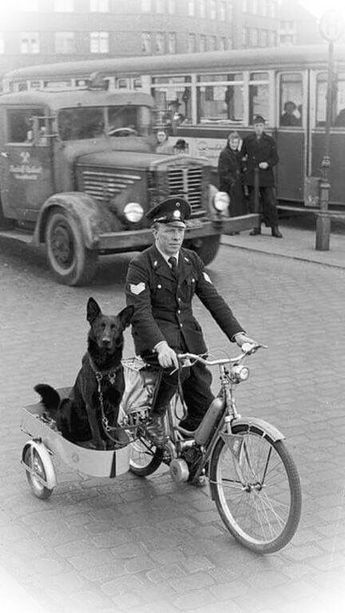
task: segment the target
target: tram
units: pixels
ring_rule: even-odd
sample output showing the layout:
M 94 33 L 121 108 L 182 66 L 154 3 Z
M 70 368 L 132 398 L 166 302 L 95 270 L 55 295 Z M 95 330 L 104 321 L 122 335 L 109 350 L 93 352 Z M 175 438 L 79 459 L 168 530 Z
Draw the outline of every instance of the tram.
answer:
M 93 75 L 101 76 L 108 89 L 134 89 L 150 93 L 156 101 L 158 117 L 157 123 L 168 127 L 173 137 L 186 139 L 190 154 L 208 158 L 216 171 L 219 154 L 230 131 L 237 131 L 243 139 L 252 129 L 253 119 L 257 113 L 266 118 L 266 130 L 276 139 L 280 160 L 276 170 L 277 194 L 281 208 L 317 209 L 319 205 L 320 169 L 325 147 L 326 101 L 328 70 L 328 45 L 302 46 L 252 49 L 147 57 L 131 57 L 50 64 L 17 69 L 6 74 L 3 80 L 3 91 L 50 88 L 87 87 Z M 345 210 L 345 47 L 338 44 L 335 48 L 332 87 L 332 102 L 329 152 L 331 163 L 329 171 L 331 209 Z

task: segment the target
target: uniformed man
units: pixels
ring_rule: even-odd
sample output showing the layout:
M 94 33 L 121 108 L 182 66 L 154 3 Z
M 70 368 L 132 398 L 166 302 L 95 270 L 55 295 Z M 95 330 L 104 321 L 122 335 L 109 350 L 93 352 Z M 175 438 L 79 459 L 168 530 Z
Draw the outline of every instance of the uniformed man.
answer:
M 169 403 L 177 388 L 178 376 L 177 372 L 171 374 L 179 365 L 176 353 L 188 352 L 205 355 L 207 350 L 200 325 L 193 316 L 192 307 L 192 299 L 195 293 L 209 311 L 229 339 L 236 342 L 240 347 L 245 342 L 255 343 L 245 333 L 229 307 L 217 291 L 205 270 L 202 261 L 196 253 L 182 247 L 186 225 L 185 221 L 190 216 L 191 210 L 189 204 L 183 198 L 170 197 L 148 212 L 147 216 L 152 223 L 155 244 L 141 253 L 130 262 L 126 283 L 127 304 L 136 306 L 132 321 L 132 331 L 136 351 L 144 360 L 162 367 L 161 378 L 146 427 L 147 433 L 157 446 L 164 442 L 164 416 Z M 188 368 L 184 368 L 180 374 L 184 398 L 188 411 L 187 417 L 180 422 L 180 426 L 189 431 L 195 431 L 213 398 L 210 388 L 212 376 L 210 372 L 199 362 Z
M 278 238 L 283 238 L 278 226 L 278 215 L 274 187 L 274 180 L 273 167 L 278 163 L 279 159 L 275 142 L 273 138 L 264 132 L 265 120 L 261 115 L 257 115 L 254 119 L 254 133 L 249 135 L 244 139 L 241 151 L 246 168 L 244 175 L 244 184 L 247 185 L 249 193 L 249 204 L 253 213 L 255 210 L 255 174 L 256 168 L 258 173 L 258 184 L 259 194 L 262 204 L 262 219 L 267 227 L 271 227 L 272 236 Z M 252 230 L 251 235 L 261 234 L 261 224 Z

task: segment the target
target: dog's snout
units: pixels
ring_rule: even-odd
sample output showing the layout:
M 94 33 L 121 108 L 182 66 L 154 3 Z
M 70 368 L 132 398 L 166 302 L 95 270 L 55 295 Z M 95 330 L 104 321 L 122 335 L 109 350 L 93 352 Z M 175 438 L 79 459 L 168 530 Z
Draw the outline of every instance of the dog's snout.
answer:
M 108 337 L 103 337 L 102 339 L 102 343 L 104 347 L 109 347 L 111 343 L 111 339 Z

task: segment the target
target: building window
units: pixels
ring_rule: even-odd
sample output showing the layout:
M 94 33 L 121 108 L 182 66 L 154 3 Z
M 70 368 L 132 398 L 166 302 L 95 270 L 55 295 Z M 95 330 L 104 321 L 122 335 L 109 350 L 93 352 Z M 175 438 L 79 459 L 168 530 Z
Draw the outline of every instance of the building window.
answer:
M 0 32 L 0 54 L 3 54 L 5 51 L 4 37 L 2 32 Z
M 227 41 L 226 37 L 221 37 L 219 42 L 219 46 L 220 50 L 226 50 L 227 46 Z
M 233 45 L 232 39 L 230 36 L 228 39 L 228 49 L 232 49 Z
M 176 10 L 176 0 L 168 0 L 168 11 L 170 15 L 175 14 Z
M 55 32 L 55 52 L 59 54 L 70 54 L 75 53 L 75 37 L 73 32 Z
M 216 18 L 216 0 L 210 0 L 210 16 L 212 20 L 215 20 Z
M 73 12 L 74 10 L 74 0 L 54 0 L 54 11 L 57 12 Z
M 90 53 L 109 53 L 109 33 L 105 32 L 90 32 Z
M 250 31 L 250 46 L 253 47 L 257 47 L 259 43 L 259 30 L 256 28 L 252 28 Z
M 172 32 L 171 31 L 168 35 L 168 51 L 171 55 L 172 54 L 176 53 L 176 33 Z
M 258 0 L 252 0 L 252 13 L 255 14 L 259 14 L 259 4 Z
M 193 17 L 195 14 L 195 1 L 193 0 L 188 0 L 188 16 L 189 16 Z
M 142 12 L 151 12 L 151 0 L 141 0 L 141 8 Z
M 207 42 L 206 35 L 200 35 L 200 52 L 205 52 L 207 49 Z
M 206 18 L 206 0 L 199 0 L 199 5 L 200 17 L 202 18 Z
M 36 33 L 22 33 L 21 38 L 20 49 L 22 54 L 36 54 L 40 52 L 39 35 L 36 31 Z
M 162 14 L 165 12 L 165 0 L 156 0 L 156 12 Z
M 210 36 L 210 43 L 209 47 L 210 51 L 215 51 L 217 48 L 217 37 L 215 36 Z
M 90 11 L 93 12 L 109 12 L 109 0 L 90 0 Z
M 188 52 L 191 53 L 195 52 L 196 50 L 196 37 L 194 33 L 190 33 L 188 36 Z
M 164 54 L 165 52 L 165 36 L 163 32 L 157 32 L 156 35 L 156 53 L 159 54 Z
M 152 52 L 151 34 L 147 32 L 143 32 L 141 37 L 142 43 L 142 53 L 147 54 L 151 54 Z
M 226 5 L 225 1 L 221 1 L 219 5 L 219 17 L 221 21 L 225 21 L 226 19 Z

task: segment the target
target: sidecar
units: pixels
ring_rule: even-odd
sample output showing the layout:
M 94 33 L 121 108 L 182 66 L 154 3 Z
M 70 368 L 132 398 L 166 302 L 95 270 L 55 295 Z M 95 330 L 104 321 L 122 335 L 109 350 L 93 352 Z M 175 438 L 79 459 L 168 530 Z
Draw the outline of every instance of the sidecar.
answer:
M 128 471 L 130 467 L 130 461 L 132 449 L 130 444 L 123 448 L 107 450 L 98 450 L 72 443 L 64 438 L 56 429 L 53 423 L 46 419 L 41 401 L 27 406 L 22 411 L 21 430 L 31 437 L 23 447 L 21 462 L 25 469 L 28 481 L 34 494 L 39 498 L 46 499 L 51 495 L 57 483 L 53 460 L 54 455 L 58 456 L 69 467 L 88 476 L 113 478 Z M 153 372 L 147 370 L 145 363 L 137 357 L 123 360 L 126 389 L 120 406 L 119 421 L 129 435 L 131 441 L 135 440 L 138 426 L 147 416 L 150 404 L 152 400 L 157 375 Z M 57 389 L 61 398 L 68 397 L 71 387 Z

